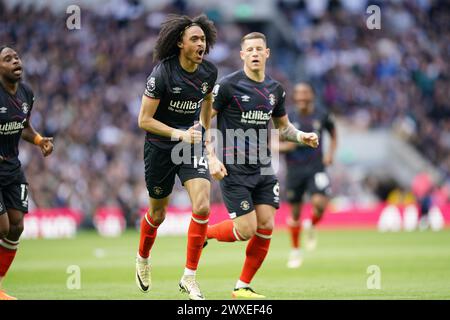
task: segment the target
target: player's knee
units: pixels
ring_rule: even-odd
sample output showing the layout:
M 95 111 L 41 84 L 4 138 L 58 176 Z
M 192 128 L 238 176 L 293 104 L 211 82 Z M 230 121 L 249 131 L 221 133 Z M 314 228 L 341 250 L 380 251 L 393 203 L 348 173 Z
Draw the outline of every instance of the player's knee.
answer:
M 157 208 L 152 210 L 152 220 L 158 225 L 162 224 L 165 219 L 166 214 L 166 210 L 163 206 L 162 208 Z
M 327 203 L 324 201 L 320 201 L 315 204 L 315 213 L 320 216 L 324 213 Z
M 22 219 L 21 221 L 15 224 L 11 224 L 9 230 L 8 237 L 9 239 L 18 240 L 23 232 L 24 230 L 24 224 Z
M 194 213 L 200 215 L 205 216 L 209 214 L 210 210 L 210 206 L 208 202 L 209 201 L 200 201 L 200 202 L 193 205 L 193 209 L 192 209 Z
M 257 226 L 252 224 L 243 224 L 238 226 L 237 230 L 241 239 L 241 240 L 246 241 L 253 237 L 256 234 Z
M 328 203 L 328 199 L 326 197 L 322 196 L 318 197 L 314 197 L 312 201 L 314 209 L 316 215 L 322 215 L 326 208 Z
M 258 229 L 271 230 L 273 230 L 274 226 L 273 218 L 269 220 L 260 222 L 259 224 L 258 222 Z

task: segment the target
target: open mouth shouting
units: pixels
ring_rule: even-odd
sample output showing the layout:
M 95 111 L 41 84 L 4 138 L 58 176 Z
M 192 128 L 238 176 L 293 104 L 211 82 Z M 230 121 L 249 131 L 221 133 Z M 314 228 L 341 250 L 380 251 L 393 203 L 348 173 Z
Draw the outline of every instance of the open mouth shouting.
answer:
M 199 49 L 196 53 L 196 58 L 202 60 L 205 52 L 205 50 L 206 49 L 203 48 Z
M 14 68 L 13 69 L 12 71 L 15 76 L 21 76 L 22 74 L 22 70 L 23 72 L 22 66 L 18 66 Z

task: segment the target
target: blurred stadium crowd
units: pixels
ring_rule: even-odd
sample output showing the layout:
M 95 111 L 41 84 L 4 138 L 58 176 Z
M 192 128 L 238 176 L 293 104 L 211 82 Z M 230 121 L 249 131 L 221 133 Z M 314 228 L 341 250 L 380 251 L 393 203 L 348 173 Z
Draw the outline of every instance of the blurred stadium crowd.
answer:
M 32 200 L 39 207 L 68 206 L 82 210 L 89 216 L 100 206 L 120 205 L 131 219 L 141 207 L 147 205 L 147 194 L 144 181 L 143 158 L 144 133 L 137 126 L 137 117 L 146 78 L 153 66 L 151 55 L 160 25 L 167 13 L 199 14 L 203 11 L 178 0 L 157 11 L 146 12 L 138 1 L 118 1 L 122 6 L 112 8 L 106 5 L 99 11 L 82 9 L 82 29 L 72 31 L 66 30 L 66 14 L 55 15 L 51 10 L 20 6 L 9 8 L 0 0 L 0 44 L 10 44 L 19 52 L 25 65 L 26 79 L 33 89 L 37 98 L 32 115 L 34 126 L 46 135 L 55 137 L 55 153 L 44 161 L 33 146 L 22 143 L 21 156 L 30 183 Z M 296 80 L 309 80 L 316 86 L 321 102 L 337 115 L 349 119 L 363 127 L 392 127 L 434 163 L 448 179 L 450 172 L 450 11 L 447 1 L 424 0 L 381 2 L 382 29 L 368 33 L 365 19 L 349 1 L 318 1 L 314 7 L 310 1 L 278 0 L 278 13 L 286 19 L 294 37 L 291 43 L 278 39 L 268 39 L 274 53 L 268 72 L 287 86 L 288 95 Z M 249 24 L 224 21 L 218 11 L 205 12 L 217 23 L 219 41 L 207 59 L 217 63 L 221 76 L 242 66 L 238 56 L 239 41 L 243 34 L 252 30 Z M 175 192 L 172 199 L 174 204 L 184 204 L 188 201 L 186 192 Z M 213 201 L 220 201 L 220 192 L 213 192 Z M 217 191 L 219 186 L 214 182 L 213 188 Z M 280 179 L 285 175 L 281 169 Z
M 374 32 L 368 31 L 365 21 L 361 19 L 360 12 L 366 7 L 345 10 L 338 6 L 328 5 L 328 11 L 316 13 L 317 17 L 308 13 L 298 0 L 294 6 L 287 4 L 280 6 L 298 34 L 296 54 L 301 57 L 298 62 L 303 71 L 302 76 L 314 81 L 321 90 L 324 103 L 336 113 L 355 119 L 356 123 L 369 127 L 384 126 L 389 127 L 393 126 L 411 142 L 436 165 L 448 175 L 450 170 L 450 4 L 446 1 L 379 1 L 382 13 L 381 30 Z

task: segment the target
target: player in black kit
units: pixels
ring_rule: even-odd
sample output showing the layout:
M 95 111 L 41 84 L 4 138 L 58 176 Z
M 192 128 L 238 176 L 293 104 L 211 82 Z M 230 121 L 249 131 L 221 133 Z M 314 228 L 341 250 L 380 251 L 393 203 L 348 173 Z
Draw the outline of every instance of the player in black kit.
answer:
M 204 58 L 216 41 L 216 30 L 213 23 L 204 14 L 192 19 L 186 16 L 170 15 L 162 25 L 154 51 L 154 58 L 159 61 L 148 78 L 142 101 L 139 119 L 139 127 L 147 131 L 144 151 L 145 175 L 150 201 L 150 208 L 142 220 L 139 250 L 136 259 L 136 283 L 141 291 L 146 292 L 151 289 L 151 275 L 150 252 L 156 237 L 158 226 L 164 221 L 169 198 L 177 175 L 189 194 L 192 205 L 192 217 L 188 231 L 187 258 L 185 270 L 179 285 L 181 291 L 189 294 L 190 299 L 199 300 L 204 299 L 195 277 L 206 233 L 210 207 L 210 177 L 208 167 L 208 160 L 203 151 L 202 130 L 209 130 L 212 108 L 212 92 L 217 76 L 217 68 Z M 182 162 L 175 159 L 179 155 L 172 152 L 180 142 L 193 146 L 183 149 Z M 194 124 L 200 118 L 200 124 Z
M 292 208 L 291 218 L 288 222 L 291 238 L 292 247 L 287 265 L 290 268 L 297 268 L 301 266 L 303 259 L 300 247 L 300 235 L 302 226 L 300 222 L 301 207 L 305 193 L 310 195 L 313 208 L 313 215 L 311 220 L 305 220 L 306 249 L 310 250 L 314 249 L 317 243 L 317 239 L 314 227 L 320 220 L 328 203 L 330 194 L 330 180 L 324 168 L 332 163 L 337 145 L 337 135 L 333 118 L 330 114 L 323 109 L 316 108 L 314 104 L 314 90 L 310 84 L 302 82 L 297 84 L 294 89 L 294 96 L 295 108 L 289 113 L 289 117 L 297 129 L 316 132 L 322 144 L 323 130 L 328 132 L 331 138 L 328 152 L 324 155 L 322 148 L 313 149 L 288 142 L 280 142 L 280 151 L 286 152 L 287 172 L 287 196 Z
M 213 116 L 218 115 L 218 127 L 223 136 L 222 147 L 223 154 L 219 155 L 218 159 L 222 158 L 225 168 L 217 165 L 210 170 L 213 177 L 221 179 L 220 184 L 224 201 L 231 219 L 209 227 L 206 238 L 225 242 L 244 241 L 249 240 L 246 251 L 246 257 L 240 277 L 232 293 L 233 298 L 263 298 L 264 296 L 253 291 L 250 286 L 251 281 L 263 262 L 267 254 L 274 225 L 274 215 L 279 206 L 279 184 L 271 166 L 267 130 L 269 122 L 272 118 L 275 128 L 280 129 L 280 135 L 290 141 L 306 144 L 317 148 L 318 138 L 315 133 L 306 133 L 295 129 L 289 121 L 284 108 L 285 92 L 280 84 L 265 74 L 265 63 L 271 52 L 266 45 L 266 39 L 263 34 L 255 32 L 242 37 L 240 56 L 244 63 L 243 69 L 226 76 L 214 88 Z
M 24 214 L 28 212 L 28 184 L 19 160 L 19 142 L 20 138 L 39 146 L 44 156 L 48 156 L 53 150 L 52 138 L 40 136 L 31 125 L 30 116 L 34 101 L 34 94 L 28 86 L 21 82 L 23 70 L 22 63 L 17 53 L 11 48 L 3 45 L 0 49 L 0 300 L 14 300 L 15 298 L 8 295 L 1 289 L 1 283 L 13 261 L 19 244 L 19 240 L 24 228 L 23 222 Z

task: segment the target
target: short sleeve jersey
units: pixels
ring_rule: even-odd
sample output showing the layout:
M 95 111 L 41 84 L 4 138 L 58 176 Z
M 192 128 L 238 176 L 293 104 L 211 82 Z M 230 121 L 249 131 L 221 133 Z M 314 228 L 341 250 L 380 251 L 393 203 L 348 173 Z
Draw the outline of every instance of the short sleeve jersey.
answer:
M 322 109 L 315 108 L 313 112 L 309 115 L 302 115 L 295 110 L 289 112 L 289 118 L 292 124 L 299 130 L 306 132 L 315 132 L 319 138 L 319 148 L 313 148 L 303 145 L 299 145 L 293 150 L 286 154 L 286 160 L 289 170 L 301 171 L 306 173 L 311 172 L 318 172 L 324 170 L 323 159 L 323 143 L 322 135 L 324 130 L 330 133 L 335 129 L 335 123 L 331 114 Z
M 214 101 L 213 107 L 218 113 L 218 128 L 222 135 L 221 147 L 223 151 L 221 155 L 228 172 L 232 172 L 240 174 L 252 174 L 259 173 L 261 168 L 271 166 L 271 156 L 269 146 L 269 123 L 272 117 L 281 117 L 286 115 L 285 106 L 285 92 L 280 83 L 266 76 L 264 82 L 257 82 L 247 77 L 242 69 L 223 78 L 213 89 Z
M 31 110 L 34 102 L 34 95 L 31 89 L 26 85 L 20 82 L 17 91 L 15 95 L 12 95 L 5 90 L 1 84 L 0 87 L 0 155 L 3 159 L 0 163 L 0 176 L 8 176 L 17 174 L 20 170 L 21 164 L 18 157 L 19 155 L 19 143 L 21 135 L 26 123 L 29 119 Z
M 161 100 L 160 101 L 153 118 L 173 128 L 185 130 L 192 126 L 199 118 L 202 101 L 212 90 L 217 78 L 217 68 L 210 62 L 205 60 L 200 64 L 195 72 L 190 73 L 183 69 L 180 64 L 177 56 L 173 56 L 163 60 L 156 65 L 147 80 L 144 95 L 149 98 Z M 179 142 L 177 141 L 171 141 L 171 138 L 160 136 L 147 131 L 146 139 L 151 143 L 163 149 L 170 149 Z

